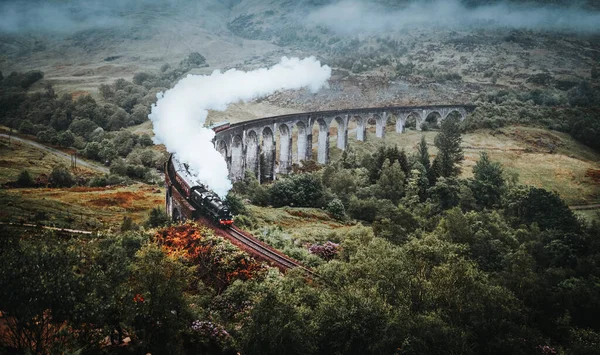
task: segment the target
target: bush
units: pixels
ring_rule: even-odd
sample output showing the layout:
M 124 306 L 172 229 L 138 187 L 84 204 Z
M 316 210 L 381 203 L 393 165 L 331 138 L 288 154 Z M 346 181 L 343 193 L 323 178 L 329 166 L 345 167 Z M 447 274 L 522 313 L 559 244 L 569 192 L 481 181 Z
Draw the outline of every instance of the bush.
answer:
M 181 65 L 187 67 L 195 67 L 202 66 L 206 64 L 206 58 L 199 53 L 197 52 L 193 52 L 188 55 L 188 57 L 181 62 Z
M 346 218 L 346 214 L 344 205 L 340 199 L 339 198 L 335 198 L 329 202 L 327 206 L 327 212 L 331 214 L 332 217 L 339 220 L 343 220 Z
M 369 222 L 373 222 L 377 218 L 379 214 L 379 209 L 380 201 L 374 198 L 364 199 L 360 199 L 353 197 L 350 201 L 348 209 L 348 213 L 352 218 Z
M 241 198 L 229 192 L 226 197 L 225 202 L 229 207 L 230 211 L 233 215 L 240 215 L 246 213 L 246 208 Z
M 49 181 L 52 186 L 59 187 L 70 187 L 74 185 L 75 181 L 72 175 L 69 171 L 67 167 L 63 165 L 55 166 L 50 174 Z
M 29 187 L 34 185 L 34 181 L 31 176 L 30 173 L 26 170 L 22 170 L 19 175 L 17 179 L 16 184 L 18 187 Z
M 139 229 L 139 226 L 135 223 L 133 221 L 131 217 L 125 216 L 124 215 L 120 230 L 122 232 L 130 231 L 134 231 Z
M 104 187 L 108 185 L 108 181 L 106 176 L 100 176 L 98 177 L 94 177 L 89 181 L 88 186 L 93 187 Z
M 273 184 L 270 189 L 270 194 L 271 204 L 275 207 L 289 206 L 302 207 L 320 207 L 322 203 L 322 198 L 324 194 L 324 187 L 319 177 L 312 174 L 299 174 L 278 181 Z
M 34 71 L 30 71 L 25 73 L 21 75 L 20 85 L 23 89 L 27 89 L 36 82 L 42 79 L 44 76 L 43 72 L 39 71 L 40 70 L 36 70 Z
M 30 134 L 34 133 L 34 127 L 31 121 L 29 120 L 23 120 L 19 126 L 18 129 L 20 133 L 25 134 Z
M 157 207 L 152 209 L 148 216 L 148 218 L 145 223 L 146 226 L 152 228 L 160 227 L 168 225 L 170 222 L 170 218 L 162 208 Z

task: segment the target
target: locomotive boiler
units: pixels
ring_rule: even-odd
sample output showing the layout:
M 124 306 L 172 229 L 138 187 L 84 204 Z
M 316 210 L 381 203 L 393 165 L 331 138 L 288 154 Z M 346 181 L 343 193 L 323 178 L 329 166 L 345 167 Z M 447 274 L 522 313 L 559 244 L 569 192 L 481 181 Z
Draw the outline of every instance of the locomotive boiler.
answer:
M 190 172 L 187 164 L 180 162 L 173 153 L 166 164 L 165 174 L 165 178 L 167 186 L 167 194 L 166 199 L 167 211 L 171 216 L 175 220 L 195 219 L 204 216 L 208 218 L 221 227 L 231 227 L 233 223 L 233 217 L 227 204 L 214 192 L 195 178 Z

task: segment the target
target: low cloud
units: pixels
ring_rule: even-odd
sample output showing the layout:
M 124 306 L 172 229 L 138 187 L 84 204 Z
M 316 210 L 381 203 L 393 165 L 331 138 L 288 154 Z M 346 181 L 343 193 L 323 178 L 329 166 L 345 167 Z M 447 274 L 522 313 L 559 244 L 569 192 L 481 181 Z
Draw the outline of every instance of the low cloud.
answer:
M 431 2 L 421 1 L 412 3 L 401 9 L 385 7 L 364 1 L 342 1 L 316 9 L 310 13 L 306 20 L 307 24 L 325 26 L 340 34 L 353 35 L 364 33 L 377 33 L 404 30 L 414 28 L 447 28 L 461 30 L 479 28 L 500 28 L 523 29 L 564 32 L 595 33 L 600 32 L 600 12 L 586 10 L 579 7 L 538 6 L 532 5 L 527 6 L 503 3 L 474 7 L 467 7 L 457 0 L 439 0 Z

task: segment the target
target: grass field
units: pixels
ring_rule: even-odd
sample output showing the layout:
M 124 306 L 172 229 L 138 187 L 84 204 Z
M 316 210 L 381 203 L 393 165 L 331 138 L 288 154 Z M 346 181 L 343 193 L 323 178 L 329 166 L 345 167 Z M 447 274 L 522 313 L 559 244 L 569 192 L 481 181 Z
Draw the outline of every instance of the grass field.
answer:
M 8 189 L 0 190 L 0 204 L 4 207 L 0 213 L 0 220 L 15 222 L 19 221 L 40 223 L 47 225 L 84 229 L 115 228 L 119 226 L 126 215 L 138 224 L 143 222 L 152 208 L 164 206 L 164 189 L 140 183 L 129 186 L 119 186 L 100 188 L 77 187 L 71 188 L 50 188 Z

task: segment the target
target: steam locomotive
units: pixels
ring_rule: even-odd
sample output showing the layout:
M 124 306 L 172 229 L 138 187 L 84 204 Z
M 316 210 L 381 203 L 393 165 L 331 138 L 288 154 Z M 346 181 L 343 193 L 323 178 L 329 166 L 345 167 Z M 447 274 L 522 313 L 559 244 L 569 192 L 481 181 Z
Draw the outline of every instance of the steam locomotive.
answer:
M 169 193 L 171 188 L 175 187 L 180 195 L 189 203 L 189 211 L 192 218 L 197 218 L 201 216 L 207 217 L 220 226 L 224 228 L 232 227 L 233 221 L 233 217 L 227 205 L 221 200 L 217 194 L 210 190 L 190 173 L 188 165 L 179 161 L 175 155 L 171 155 L 167 163 L 166 172 L 167 184 L 173 186 L 169 186 L 167 191 L 167 205 L 172 204 L 172 197 Z M 183 219 L 182 212 L 171 206 L 173 219 Z

